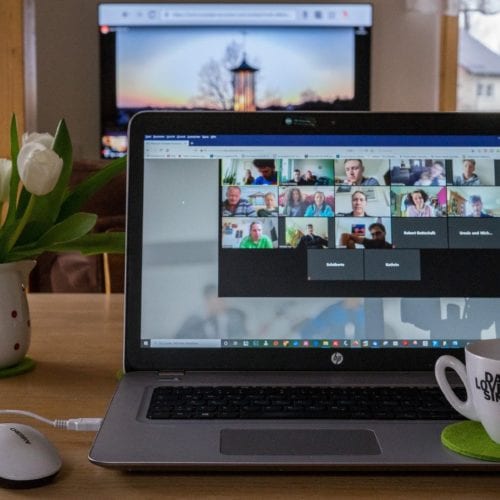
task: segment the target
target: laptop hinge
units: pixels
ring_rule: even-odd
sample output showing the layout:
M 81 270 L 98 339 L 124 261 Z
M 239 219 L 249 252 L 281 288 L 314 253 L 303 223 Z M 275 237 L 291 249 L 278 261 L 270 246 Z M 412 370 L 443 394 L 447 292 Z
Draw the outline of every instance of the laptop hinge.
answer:
M 186 372 L 174 372 L 160 371 L 159 373 L 158 371 L 158 376 L 163 380 L 172 380 L 177 381 L 175 380 L 180 380 L 184 377 L 185 373 Z

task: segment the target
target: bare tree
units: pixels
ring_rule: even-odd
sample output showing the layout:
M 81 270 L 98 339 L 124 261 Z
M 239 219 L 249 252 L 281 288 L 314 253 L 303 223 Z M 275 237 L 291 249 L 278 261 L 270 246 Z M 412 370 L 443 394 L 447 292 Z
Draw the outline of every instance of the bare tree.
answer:
M 200 104 L 204 107 L 214 107 L 225 110 L 230 109 L 231 105 L 231 95 L 230 82 L 226 76 L 226 72 L 219 62 L 212 59 L 202 67 L 199 73 Z
M 198 105 L 202 107 L 213 107 L 224 110 L 232 109 L 233 105 L 232 101 L 233 97 L 231 69 L 235 68 L 241 62 L 242 50 L 242 44 L 233 41 L 226 46 L 224 56 L 218 61 L 212 58 L 202 66 L 199 75 L 199 88 L 200 94 L 197 99 Z

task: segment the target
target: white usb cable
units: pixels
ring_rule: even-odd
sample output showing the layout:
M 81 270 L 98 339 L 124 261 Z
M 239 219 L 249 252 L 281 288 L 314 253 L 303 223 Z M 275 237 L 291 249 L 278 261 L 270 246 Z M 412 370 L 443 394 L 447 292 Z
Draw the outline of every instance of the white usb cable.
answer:
M 20 410 L 4 409 L 6 410 L 0 410 L 0 414 L 9 414 L 20 415 L 36 419 L 56 428 L 61 429 L 77 431 L 98 431 L 101 425 L 103 418 L 74 418 L 66 420 L 59 419 L 51 420 L 31 412 Z

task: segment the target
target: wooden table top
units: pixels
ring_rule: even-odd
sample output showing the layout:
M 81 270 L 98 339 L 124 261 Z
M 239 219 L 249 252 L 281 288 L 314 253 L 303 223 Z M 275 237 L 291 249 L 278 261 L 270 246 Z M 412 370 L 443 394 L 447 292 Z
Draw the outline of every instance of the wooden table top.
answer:
M 280 474 L 248 473 L 124 473 L 91 465 L 87 458 L 93 437 L 92 432 L 74 432 L 58 430 L 28 418 L 2 416 L 2 421 L 12 421 L 34 426 L 44 433 L 58 449 L 63 461 L 63 468 L 52 484 L 29 490 L 0 490 L 0 499 L 36 496 L 38 498 L 161 498 L 248 499 L 265 498 L 282 499 L 307 498 L 448 498 L 500 498 L 500 474 L 358 473 L 292 473 Z M 28 355 L 38 362 L 35 370 L 24 375 L 0 380 L 1 407 L 33 411 L 51 419 L 79 417 L 99 417 L 103 415 L 116 386 L 116 373 L 121 368 L 123 309 L 123 296 L 99 294 L 29 294 L 32 329 L 32 343 Z

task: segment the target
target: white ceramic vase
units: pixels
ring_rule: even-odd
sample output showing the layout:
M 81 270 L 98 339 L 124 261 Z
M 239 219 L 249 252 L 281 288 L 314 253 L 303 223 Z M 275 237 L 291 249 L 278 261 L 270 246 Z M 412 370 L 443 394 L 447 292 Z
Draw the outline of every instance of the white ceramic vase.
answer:
M 37 262 L 30 260 L 0 264 L 0 369 L 16 365 L 24 358 L 29 348 L 31 328 L 26 291 L 29 274 Z

